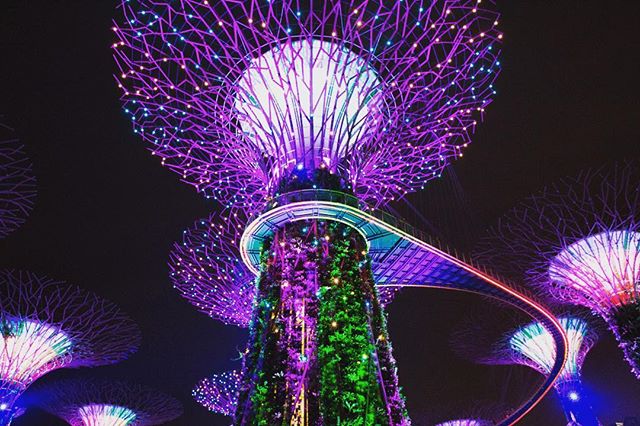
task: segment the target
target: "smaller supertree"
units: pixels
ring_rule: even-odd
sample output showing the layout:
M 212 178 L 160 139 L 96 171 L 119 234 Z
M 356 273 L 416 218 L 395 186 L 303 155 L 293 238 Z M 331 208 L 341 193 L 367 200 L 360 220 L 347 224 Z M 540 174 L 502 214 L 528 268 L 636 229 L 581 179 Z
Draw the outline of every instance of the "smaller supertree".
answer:
M 244 264 L 238 252 L 239 243 L 246 221 L 240 210 L 229 215 L 213 214 L 208 218 L 199 220 L 190 228 L 184 231 L 182 243 L 175 243 L 171 253 L 169 265 L 173 284 L 186 299 L 204 313 L 227 324 L 248 327 L 251 318 L 256 290 L 254 282 L 255 277 Z
M 38 378 L 55 369 L 73 367 L 89 367 L 116 363 L 126 358 L 138 348 L 140 340 L 139 330 L 136 324 L 113 304 L 81 289 L 63 284 L 28 272 L 0 271 L 0 425 L 8 425 L 16 414 L 15 402 L 28 386 Z
M 192 391 L 192 395 L 196 401 L 212 412 L 228 416 L 233 416 L 236 411 L 239 394 L 239 388 L 241 377 L 241 373 L 235 370 L 213 375 L 212 376 L 201 380 Z
M 615 335 L 636 377 L 640 378 L 640 163 L 630 162 L 583 173 L 574 178 L 565 180 L 532 197 L 505 216 L 482 242 L 477 254 L 479 260 L 494 267 L 518 265 L 532 285 L 543 289 L 559 300 L 587 307 L 604 318 Z
M 553 337 L 542 324 L 536 322 L 513 327 L 506 332 L 501 332 L 495 342 L 487 342 L 487 333 L 477 332 L 487 324 L 480 324 L 476 322 L 473 326 L 469 325 L 454 336 L 454 345 L 462 355 L 484 364 L 505 365 L 515 364 L 527 366 L 545 375 L 550 374 L 556 359 L 556 349 Z M 568 342 L 567 360 L 555 384 L 555 390 L 562 404 L 566 419 L 571 425 L 574 421 L 582 426 L 596 426 L 600 424 L 592 410 L 581 380 L 581 368 L 588 352 L 597 341 L 598 335 L 597 330 L 588 315 L 579 310 L 561 315 L 558 319 L 566 334 Z
M 53 383 L 37 390 L 32 396 L 34 403 L 46 411 L 64 420 L 72 426 L 134 426 L 159 425 L 177 418 L 183 413 L 182 404 L 174 398 L 157 391 L 138 385 L 116 382 L 78 380 L 67 380 Z
M 4 117 L 0 115 L 0 238 L 4 237 L 24 223 L 33 206 L 36 195 L 36 185 L 35 178 L 32 173 L 32 166 L 24 151 L 24 148 L 15 135 L 13 129 L 2 123 Z
M 496 424 L 491 421 L 480 419 L 455 419 L 457 420 L 452 420 L 440 423 L 435 426 L 493 426 Z

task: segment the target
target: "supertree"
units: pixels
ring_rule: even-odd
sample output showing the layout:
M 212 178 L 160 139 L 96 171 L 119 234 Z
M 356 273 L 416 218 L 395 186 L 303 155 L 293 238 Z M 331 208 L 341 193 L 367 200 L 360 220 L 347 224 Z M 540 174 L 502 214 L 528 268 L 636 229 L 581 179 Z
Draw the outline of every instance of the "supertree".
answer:
M 209 410 L 213 412 L 227 416 L 233 416 L 237 408 L 239 390 L 239 386 L 241 379 L 241 375 L 239 371 L 233 370 L 231 371 L 213 375 L 200 381 L 192 391 L 195 400 Z
M 64 368 L 88 367 L 113 364 L 126 358 L 139 347 L 140 334 L 136 324 L 111 303 L 92 294 L 33 273 L 17 271 L 0 271 L 0 393 L 0 425 L 9 425 L 16 412 L 16 400 L 33 381 L 53 370 Z
M 24 151 L 24 147 L 17 138 L 13 129 L 4 123 L 4 116 L 0 115 L 0 238 L 4 237 L 24 223 L 25 219 L 33 207 L 36 195 L 36 187 L 35 178 L 32 173 L 32 166 Z
M 497 266 L 507 264 L 520 265 L 530 283 L 547 291 L 557 299 L 589 308 L 605 320 L 615 335 L 634 374 L 640 379 L 640 165 L 636 162 L 626 162 L 584 172 L 553 185 L 523 203 L 508 214 L 489 232 L 478 251 L 478 257 Z
M 491 421 L 479 419 L 455 419 L 457 420 L 452 420 L 440 423 L 435 426 L 492 426 L 496 424 Z
M 172 397 L 152 389 L 140 385 L 121 382 L 91 380 L 69 379 L 52 383 L 38 388 L 30 397 L 34 404 L 48 412 L 64 420 L 72 426 L 134 426 L 159 425 L 175 419 L 181 416 L 183 411 L 182 404 Z
M 140 0 L 123 2 L 113 28 L 116 39 L 113 46 L 124 107 L 135 129 L 163 163 L 208 197 L 216 199 L 228 209 L 221 217 L 200 221 L 173 252 L 171 264 L 175 286 L 202 311 L 227 323 L 249 327 L 249 342 L 244 355 L 235 420 L 236 424 L 405 424 L 409 422 L 399 387 L 384 315 L 370 265 L 372 256 L 381 270 L 392 260 L 398 264 L 377 277 L 393 286 L 404 258 L 391 252 L 401 246 L 404 257 L 412 250 L 422 250 L 424 281 L 443 287 L 457 270 L 465 277 L 465 286 L 482 274 L 450 257 L 362 213 L 420 189 L 463 151 L 478 120 L 494 94 L 493 82 L 498 72 L 498 17 L 487 1 L 461 0 L 383 2 L 378 0 L 298 1 L 182 1 L 177 4 Z M 529 307 L 534 305 L 502 287 L 492 294 L 504 293 Z M 481 278 L 497 287 L 496 280 Z
M 492 320 L 479 321 L 478 319 L 468 320 L 466 325 L 454 335 L 452 343 L 457 351 L 462 355 L 480 363 L 498 365 L 510 365 L 514 364 L 527 366 L 545 375 L 550 374 L 556 359 L 556 346 L 553 337 L 543 325 L 537 322 L 514 326 L 505 332 L 499 329 L 514 321 L 510 319 L 493 317 Z M 601 425 L 591 408 L 590 399 L 582 386 L 581 369 L 586 356 L 598 339 L 597 327 L 587 311 L 569 309 L 559 316 L 559 321 L 564 329 L 568 339 L 568 356 L 563 368 L 555 383 L 555 390 L 561 402 L 568 424 L 578 424 L 584 426 L 596 426 Z

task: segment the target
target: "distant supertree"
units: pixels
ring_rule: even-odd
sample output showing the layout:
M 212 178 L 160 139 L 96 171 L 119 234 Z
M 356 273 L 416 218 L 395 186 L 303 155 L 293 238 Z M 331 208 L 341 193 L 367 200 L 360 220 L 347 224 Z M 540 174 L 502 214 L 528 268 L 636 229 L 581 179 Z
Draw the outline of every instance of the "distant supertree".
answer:
M 479 419 L 455 419 L 457 420 L 452 420 L 440 423 L 435 426 L 493 426 L 496 424 L 491 421 Z
M 24 223 L 25 219 L 33 207 L 36 195 L 36 183 L 32 171 L 31 163 L 25 153 L 24 148 L 15 135 L 14 130 L 3 123 L 4 117 L 0 114 L 0 238 L 4 237 Z
M 61 368 L 88 367 L 112 364 L 125 359 L 139 347 L 140 335 L 136 324 L 111 303 L 76 287 L 65 285 L 45 277 L 26 272 L 0 271 L 0 425 L 9 425 L 16 411 L 15 402 L 27 387 L 38 378 L 53 370 Z
M 213 375 L 200 381 L 194 389 L 192 393 L 196 401 L 212 412 L 228 416 L 233 416 L 237 408 L 240 381 L 242 376 L 240 372 L 234 370 L 231 371 Z
M 184 0 L 176 4 L 146 0 L 124 1 L 121 5 L 121 16 L 114 25 L 114 55 L 119 68 L 118 83 L 135 132 L 148 142 L 154 155 L 199 191 L 229 207 L 243 209 L 236 227 L 235 209 L 221 222 L 203 220 L 172 255 L 173 284 L 203 312 L 228 323 L 250 327 L 249 345 L 245 354 L 235 422 L 239 424 L 349 424 L 405 424 L 409 422 L 399 385 L 381 301 L 373 281 L 367 242 L 361 229 L 335 215 L 294 220 L 296 193 L 322 190 L 324 196 L 350 197 L 361 212 L 365 203 L 377 207 L 422 188 L 467 146 L 473 129 L 495 92 L 492 84 L 499 70 L 497 16 L 490 1 L 466 0 L 415 1 L 345 0 L 328 1 Z M 255 284 L 238 258 L 239 235 L 246 235 L 248 218 L 285 204 L 292 210 L 288 220 L 268 225 L 271 234 L 260 238 L 259 278 Z
M 174 398 L 149 388 L 138 385 L 119 382 L 76 380 L 71 379 L 51 383 L 36 390 L 30 398 L 34 403 L 50 413 L 64 420 L 72 426 L 136 426 L 159 425 L 175 419 L 181 416 L 183 411 L 182 404 Z
M 587 307 L 604 318 L 615 335 L 635 376 L 640 377 L 640 166 L 636 161 L 581 173 L 577 177 L 565 180 L 532 197 L 504 217 L 483 242 L 477 256 L 489 265 L 519 265 L 532 284 L 546 290 L 559 300 Z
M 491 323 L 474 320 L 468 322 L 467 326 L 454 335 L 453 344 L 460 354 L 477 362 L 486 364 L 505 365 L 515 364 L 527 366 L 545 375 L 550 374 L 556 359 L 556 349 L 553 337 L 540 323 L 535 322 L 514 327 L 505 332 L 497 330 L 500 326 L 504 327 L 505 321 L 499 319 L 500 325 L 493 325 L 499 320 L 492 318 Z M 593 412 L 587 395 L 584 391 L 581 378 L 581 369 L 587 354 L 596 342 L 598 337 L 597 328 L 587 313 L 576 310 L 559 316 L 559 321 L 565 331 L 568 341 L 568 356 L 564 367 L 555 384 L 556 393 L 561 401 L 567 421 L 572 424 L 576 423 L 583 426 L 596 426 L 601 425 Z M 493 332 L 482 331 L 488 327 L 496 328 L 497 336 L 492 337 Z
M 251 319 L 256 291 L 254 274 L 247 269 L 238 252 L 239 240 L 244 229 L 243 216 L 227 216 L 213 214 L 208 218 L 197 221 L 192 228 L 184 231 L 182 243 L 175 243 L 169 261 L 172 282 L 182 295 L 201 311 L 208 315 L 225 323 L 248 328 Z

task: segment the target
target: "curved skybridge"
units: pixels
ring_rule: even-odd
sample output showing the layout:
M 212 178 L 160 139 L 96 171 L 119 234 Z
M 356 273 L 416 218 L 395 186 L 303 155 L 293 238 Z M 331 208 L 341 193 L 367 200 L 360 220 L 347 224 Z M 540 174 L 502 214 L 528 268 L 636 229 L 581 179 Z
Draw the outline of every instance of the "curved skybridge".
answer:
M 414 287 L 443 289 L 463 291 L 487 296 L 516 307 L 544 325 L 553 336 L 559 355 L 550 374 L 529 400 L 500 424 L 507 425 L 514 424 L 533 408 L 552 387 L 566 360 L 566 337 L 556 318 L 545 308 L 537 302 L 513 289 L 488 273 L 477 268 L 436 247 L 425 234 L 386 212 L 365 207 L 356 197 L 338 191 L 320 190 L 302 190 L 281 195 L 270 202 L 267 211 L 257 217 L 247 226 L 240 243 L 241 255 L 248 268 L 257 275 L 259 271 L 261 249 L 264 241 L 270 237 L 276 229 L 289 222 L 311 219 L 337 221 L 348 225 L 359 231 L 368 243 L 374 278 L 379 287 Z

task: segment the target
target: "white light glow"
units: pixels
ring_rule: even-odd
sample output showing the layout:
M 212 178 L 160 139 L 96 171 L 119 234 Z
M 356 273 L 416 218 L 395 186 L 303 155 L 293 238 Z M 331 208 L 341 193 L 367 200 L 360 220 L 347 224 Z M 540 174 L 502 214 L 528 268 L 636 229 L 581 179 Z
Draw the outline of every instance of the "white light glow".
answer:
M 68 336 L 55 327 L 34 321 L 24 320 L 9 321 L 0 325 L 2 333 L 0 337 L 0 377 L 4 380 L 25 386 L 54 367 L 55 361 L 62 361 L 64 357 L 72 347 L 72 343 Z
M 488 421 L 483 420 L 471 419 L 461 419 L 457 420 L 453 420 L 438 424 L 437 426 L 489 426 L 494 424 Z
M 299 40 L 280 45 L 255 58 L 239 79 L 235 99 L 235 107 L 243 131 L 264 152 L 279 159 L 280 164 L 286 164 L 289 169 L 300 163 L 309 168 L 317 168 L 322 164 L 331 167 L 341 158 L 345 156 L 358 140 L 375 131 L 374 121 L 380 115 L 371 113 L 379 110 L 381 103 L 380 82 L 376 73 L 365 61 L 352 52 L 337 44 L 318 40 Z
M 574 289 L 588 301 L 594 301 L 603 309 L 621 305 L 637 298 L 640 284 L 640 233 L 622 230 L 596 234 L 570 245 L 560 252 L 552 261 L 549 268 L 550 279 L 561 285 Z
M 554 365 L 556 354 L 556 349 L 553 337 L 540 323 L 532 323 L 516 331 L 509 341 L 511 349 L 522 355 L 528 360 L 527 364 L 544 374 L 549 374 Z M 574 318 L 560 318 L 559 321 L 566 333 L 568 341 L 567 361 L 558 379 L 558 383 L 579 377 L 582 362 L 584 338 L 588 331 L 588 326 L 585 321 Z
M 133 424 L 136 418 L 136 414 L 131 409 L 124 407 L 111 405 L 93 404 L 79 408 L 78 413 L 82 421 L 84 426 L 127 426 Z

